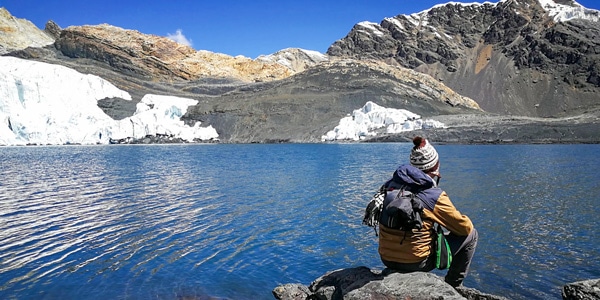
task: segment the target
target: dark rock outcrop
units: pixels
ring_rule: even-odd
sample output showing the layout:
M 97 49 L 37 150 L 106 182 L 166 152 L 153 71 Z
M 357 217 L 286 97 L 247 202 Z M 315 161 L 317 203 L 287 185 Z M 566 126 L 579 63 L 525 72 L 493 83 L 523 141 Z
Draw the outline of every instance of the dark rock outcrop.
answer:
M 474 289 L 461 287 L 456 289 L 445 283 L 443 279 L 436 275 L 429 273 L 418 272 L 407 274 L 391 272 L 387 269 L 381 271 L 371 270 L 366 267 L 355 267 L 357 268 L 343 269 L 329 272 L 313 281 L 308 287 L 300 284 L 287 284 L 276 287 L 272 292 L 275 298 L 281 300 L 293 300 L 308 299 L 331 300 L 400 299 L 440 300 L 445 299 L 501 300 L 506 298 L 498 296 L 482 293 Z
M 55 40 L 59 38 L 62 30 L 59 25 L 54 22 L 55 21 L 49 20 L 45 25 L 45 27 L 44 32 L 45 32 L 50 36 L 55 39 Z
M 482 114 L 444 115 L 436 116 L 431 118 L 446 124 L 447 128 L 437 128 L 407 132 L 391 135 L 381 135 L 365 140 L 365 142 L 410 142 L 415 135 L 427 136 L 430 140 L 440 143 L 481 144 L 501 144 L 518 143 L 523 144 L 574 143 L 598 143 L 598 133 L 600 129 L 600 111 L 584 113 L 576 117 L 560 118 L 539 118 Z
M 449 3 L 418 14 L 402 15 L 385 19 L 379 24 L 362 22 L 356 25 L 346 37 L 335 42 L 326 52 L 331 56 L 351 57 L 359 59 L 376 59 L 414 69 L 437 78 L 454 90 L 477 101 L 484 110 L 495 113 L 546 117 L 573 114 L 579 111 L 600 106 L 600 100 L 597 95 L 600 90 L 600 22 L 576 19 L 564 22 L 556 22 L 536 0 L 521 1 L 502 1 L 496 4 L 465 4 Z M 597 16 L 600 12 L 593 10 L 582 10 L 586 15 Z M 573 4 L 567 1 L 563 4 Z
M 572 283 L 565 285 L 562 290 L 562 298 L 565 300 L 595 300 L 600 299 L 600 279 L 593 280 L 589 280 Z
M 479 290 L 462 286 L 454 288 L 444 282 L 443 278 L 431 273 L 418 272 L 403 274 L 394 272 L 388 269 L 382 271 L 374 270 L 363 266 L 359 267 L 331 271 L 316 279 L 308 286 L 296 283 L 289 283 L 278 286 L 272 290 L 274 298 L 280 300 L 305 300 L 309 299 L 328 300 L 404 299 L 437 300 L 457 299 L 480 300 L 508 300 L 505 297 L 481 292 Z M 563 300 L 595 300 L 600 299 L 600 279 L 595 279 L 567 284 L 563 286 L 562 295 Z

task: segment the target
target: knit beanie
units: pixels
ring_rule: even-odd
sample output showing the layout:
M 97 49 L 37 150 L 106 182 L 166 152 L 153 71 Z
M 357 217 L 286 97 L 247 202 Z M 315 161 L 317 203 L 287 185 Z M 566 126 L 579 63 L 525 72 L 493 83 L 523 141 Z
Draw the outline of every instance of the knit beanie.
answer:
M 410 155 L 410 163 L 415 167 L 427 173 L 433 171 L 437 170 L 439 163 L 439 159 L 438 154 L 434 147 L 423 137 L 418 136 L 413 139 L 414 146 L 412 149 Z

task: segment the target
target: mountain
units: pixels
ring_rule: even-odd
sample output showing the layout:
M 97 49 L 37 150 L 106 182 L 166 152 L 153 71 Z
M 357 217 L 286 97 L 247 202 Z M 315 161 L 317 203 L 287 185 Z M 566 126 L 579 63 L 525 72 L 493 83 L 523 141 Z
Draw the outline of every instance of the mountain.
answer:
M 482 109 L 491 113 L 546 117 L 577 114 L 600 106 L 600 75 L 600 11 L 587 9 L 571 0 L 504 0 L 495 4 L 487 3 L 450 3 L 436 6 L 422 12 L 409 15 L 400 15 L 382 20 L 379 24 L 367 22 L 357 23 L 347 36 L 333 43 L 327 52 L 330 56 L 381 60 L 393 65 L 403 66 L 433 76 L 457 92 L 478 102 Z
M 196 50 L 176 43 L 166 38 L 150 35 L 105 24 L 93 26 L 71 26 L 61 30 L 54 43 L 44 47 L 31 47 L 10 52 L 9 56 L 68 67 L 83 74 L 94 74 L 106 80 L 131 96 L 131 100 L 120 97 L 108 97 L 96 100 L 98 107 L 115 120 L 126 120 L 135 116 L 138 111 L 138 103 L 148 95 L 165 95 L 194 100 L 197 104 L 186 108 L 187 113 L 181 117 L 191 128 L 197 123 L 216 128 L 220 142 L 319 142 L 324 134 L 334 129 L 341 119 L 371 101 L 393 109 L 404 108 L 425 117 L 441 113 L 481 112 L 478 105 L 473 101 L 454 92 L 436 80 L 426 75 L 375 61 L 361 61 L 340 59 L 330 60 L 328 56 L 314 51 L 289 48 L 255 60 Z
M 134 30 L 127 30 L 106 24 L 94 26 L 70 26 L 63 30 L 60 36 L 55 42 L 56 49 L 66 56 L 73 58 L 83 58 L 105 63 L 119 72 L 149 80 L 193 80 L 206 77 L 230 77 L 242 80 L 257 81 L 280 79 L 287 77 L 292 73 L 286 68 L 275 63 L 256 61 L 242 56 L 232 57 L 227 55 L 203 51 L 199 51 L 166 38 L 153 35 L 142 34 Z
M 62 68 L 42 67 L 52 72 L 15 79 L 12 67 L 19 69 L 29 61 L 60 66 L 76 71 L 71 78 L 84 78 L 87 73 L 101 78 L 126 95 L 87 98 L 85 112 L 72 112 L 70 103 L 61 104 L 66 114 L 57 109 L 38 114 L 40 120 L 67 120 L 54 133 L 92 117 L 107 121 L 100 127 L 87 123 L 91 138 L 85 143 L 126 142 L 157 142 L 218 140 L 225 143 L 314 142 L 345 136 L 372 141 L 404 141 L 417 132 L 398 132 L 389 128 L 408 128 L 420 130 L 414 126 L 388 123 L 414 116 L 415 124 L 435 124 L 421 133 L 442 142 L 600 142 L 599 111 L 593 78 L 583 82 L 579 73 L 570 73 L 571 77 L 553 71 L 574 70 L 588 63 L 588 74 L 594 74 L 596 46 L 594 20 L 560 22 L 553 19 L 573 15 L 594 16 L 589 10 L 562 11 L 553 15 L 538 6 L 538 19 L 547 21 L 539 30 L 561 23 L 581 25 L 577 35 L 570 31 L 562 40 L 578 41 L 578 51 L 586 47 L 594 52 L 574 63 L 533 67 L 519 66 L 499 44 L 487 44 L 481 32 L 496 33 L 514 50 L 519 48 L 508 38 L 525 32 L 518 16 L 530 11 L 514 13 L 496 9 L 513 1 L 503 1 L 497 4 L 443 5 L 418 14 L 387 19 L 380 24 L 358 23 L 345 39 L 333 43 L 327 54 L 301 49 L 288 48 L 256 59 L 195 50 L 167 39 L 105 24 L 67 27 L 63 29 L 50 20 L 44 30 L 29 26 L 13 26 L 10 34 L 29 38 L 28 42 L 17 45 L 10 44 L 9 34 L 0 30 L 0 40 L 6 56 L 14 57 L 10 68 L 0 67 L 9 84 L 2 88 L 12 96 L 0 98 L 0 119 L 22 144 L 32 135 L 26 131 L 15 132 L 17 122 L 14 113 L 23 94 L 13 88 L 34 89 L 55 72 L 68 72 Z M 90 90 L 76 91 L 74 85 L 56 83 L 56 88 L 69 95 L 94 94 Z M 36 97 L 48 107 L 57 108 L 59 98 L 39 93 Z M 551 92 L 540 89 L 547 86 L 546 77 L 564 78 Z M 41 127 L 35 116 L 20 110 L 19 119 Z M 543 119 L 531 116 L 546 116 L 550 110 L 569 116 Z M 49 44 L 30 41 L 35 35 L 52 39 Z M 509 86 L 516 77 L 529 81 L 515 87 Z M 372 113 L 373 120 L 359 124 L 353 122 Z M 442 24 L 447 33 L 429 34 Z M 492 89 L 481 84 L 486 80 L 493 81 Z M 16 18 L 5 14 L 0 16 L 10 22 Z M 467 91 L 476 96 L 485 95 L 474 102 Z M 60 138 L 55 141 L 79 142 L 69 138 Z M 409 20 L 419 17 L 418 27 Z M 488 94 L 501 89 L 502 95 Z M 502 28 L 488 31 L 485 26 Z M 101 108 L 102 117 L 93 107 Z M 134 126 L 125 129 L 123 122 Z M 373 131 L 364 133 L 364 126 Z M 554 97 L 539 97 L 545 93 Z M 551 105 L 562 110 L 551 110 Z

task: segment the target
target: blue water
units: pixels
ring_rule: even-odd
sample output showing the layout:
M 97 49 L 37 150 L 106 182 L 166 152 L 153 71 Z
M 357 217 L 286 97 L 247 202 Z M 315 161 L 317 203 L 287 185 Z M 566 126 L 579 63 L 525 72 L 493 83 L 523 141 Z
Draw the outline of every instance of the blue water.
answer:
M 369 198 L 400 162 L 406 162 L 410 144 L 321 144 L 18 147 L 0 147 L 0 299 L 204 299 L 211 297 L 235 299 L 272 299 L 271 290 L 281 283 L 308 283 L 330 270 L 360 266 L 383 269 L 377 253 L 377 240 L 372 229 L 361 224 L 363 210 Z M 438 145 L 443 177 L 441 184 L 457 207 L 472 219 L 480 234 L 480 242 L 465 286 L 515 299 L 560 299 L 560 288 L 564 283 L 600 277 L 600 234 L 598 218 L 600 211 L 600 145 L 496 145 L 492 146 Z

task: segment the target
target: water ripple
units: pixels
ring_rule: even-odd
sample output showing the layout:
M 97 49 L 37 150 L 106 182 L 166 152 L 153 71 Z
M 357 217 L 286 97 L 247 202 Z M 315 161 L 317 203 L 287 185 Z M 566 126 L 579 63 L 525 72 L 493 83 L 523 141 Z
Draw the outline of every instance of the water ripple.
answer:
M 0 298 L 76 298 L 82 295 L 95 299 L 113 298 L 128 299 L 201 297 L 205 295 L 225 296 L 237 299 L 272 299 L 270 291 L 276 284 L 309 281 L 332 269 L 363 265 L 382 267 L 376 252 L 377 241 L 372 229 L 360 225 L 364 206 L 377 187 L 390 176 L 402 158 L 390 159 L 390 153 L 408 153 L 410 144 L 382 144 L 378 145 L 267 145 L 60 147 L 1 148 L 4 160 L 0 166 L 0 290 Z M 529 154 L 516 146 L 496 152 L 484 147 L 470 148 L 446 146 L 438 150 L 444 159 L 444 185 L 453 201 L 473 219 L 482 237 L 468 283 L 486 291 L 509 295 L 514 298 L 553 298 L 545 292 L 558 286 L 563 277 L 600 277 L 593 262 L 600 253 L 593 246 L 598 237 L 596 216 L 598 209 L 588 191 L 598 191 L 598 178 L 581 171 L 575 160 L 567 160 L 560 148 L 542 147 Z M 596 161 L 591 150 L 585 161 Z M 502 176 L 489 179 L 489 172 Z M 582 183 L 565 178 L 581 178 Z

